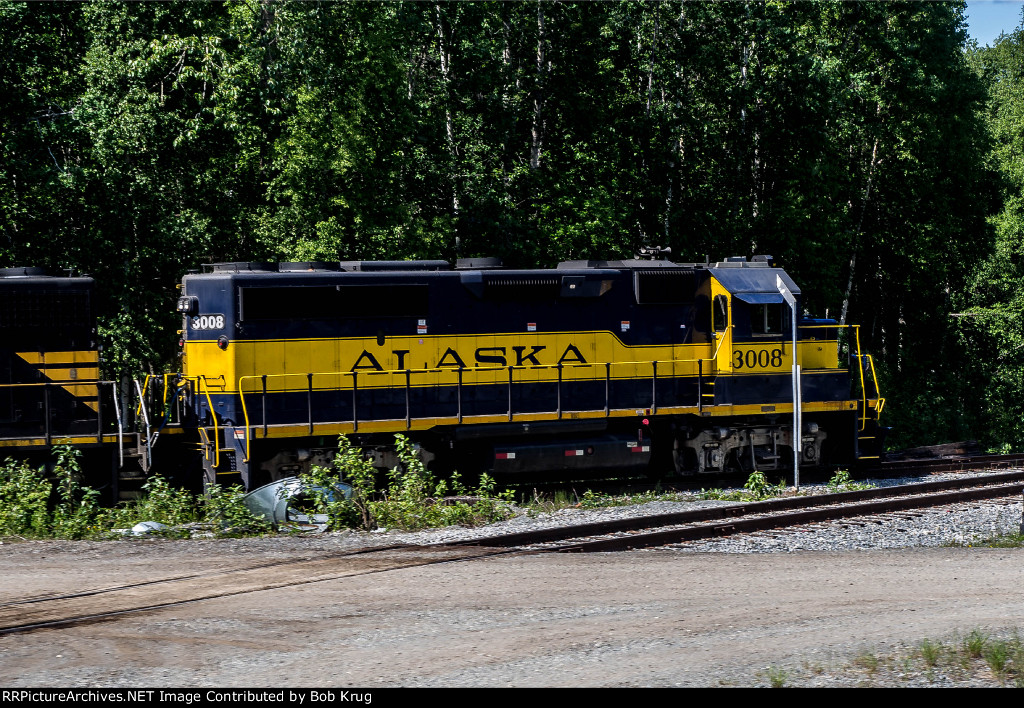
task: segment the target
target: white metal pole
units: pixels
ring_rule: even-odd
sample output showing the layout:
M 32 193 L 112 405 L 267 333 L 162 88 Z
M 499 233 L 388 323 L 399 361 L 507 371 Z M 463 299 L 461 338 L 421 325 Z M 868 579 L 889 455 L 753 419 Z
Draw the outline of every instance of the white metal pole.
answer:
M 798 491 L 800 486 L 799 475 L 799 464 L 802 450 L 801 446 L 802 440 L 800 414 L 800 390 L 799 367 L 797 353 L 797 329 L 796 325 L 797 311 L 795 297 L 791 306 L 792 317 L 792 350 L 793 364 L 792 368 L 793 430 L 794 474 L 794 486 Z
M 800 380 L 800 366 L 799 364 L 793 368 L 797 370 L 797 398 L 796 396 L 797 406 L 794 405 L 797 430 L 797 441 L 796 458 L 793 465 L 793 484 L 799 491 L 800 487 L 800 460 L 803 455 L 804 449 L 804 420 L 803 401 L 803 387 Z M 794 341 L 793 347 L 796 352 L 798 342 Z
M 795 297 L 788 287 L 782 280 L 781 276 L 777 275 L 777 288 L 791 308 L 792 340 L 792 370 L 791 374 L 792 384 L 793 418 L 792 440 L 794 476 L 794 486 L 799 491 L 799 465 L 801 454 L 801 441 L 802 443 L 800 412 L 801 405 L 800 396 L 800 373 L 797 354 L 797 302 Z

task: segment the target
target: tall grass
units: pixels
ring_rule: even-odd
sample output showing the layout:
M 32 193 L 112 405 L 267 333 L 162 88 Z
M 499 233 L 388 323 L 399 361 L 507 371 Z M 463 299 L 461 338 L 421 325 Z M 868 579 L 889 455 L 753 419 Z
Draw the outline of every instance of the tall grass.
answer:
M 141 521 L 153 521 L 169 526 L 168 534 L 187 535 L 180 527 L 187 524 L 199 524 L 215 535 L 259 534 L 271 530 L 266 521 L 251 514 L 242 502 L 244 494 L 240 487 L 210 487 L 205 495 L 193 495 L 185 490 L 173 488 L 160 476 L 151 477 L 144 487 L 142 499 L 110 508 L 100 506 L 98 491 L 82 484 L 84 475 L 79 462 L 80 452 L 68 446 L 58 446 L 55 450 L 56 460 L 51 471 L 33 468 L 26 463 L 7 459 L 0 467 L 0 536 L 37 539 L 78 539 L 115 537 L 114 529 L 130 527 Z
M 242 487 L 207 486 L 206 493 L 198 496 L 172 486 L 160 475 L 149 478 L 140 499 L 111 508 L 99 506 L 99 492 L 84 485 L 78 452 L 69 446 L 56 447 L 56 460 L 50 472 L 9 459 L 0 466 L 0 537 L 71 539 L 115 537 L 115 529 L 130 528 L 142 520 L 165 524 L 164 535 L 188 536 L 195 528 L 216 536 L 259 535 L 272 530 L 269 522 L 246 509 Z M 330 467 L 318 467 L 303 478 L 313 497 L 310 512 L 327 514 L 331 529 L 353 528 L 370 530 L 383 527 L 412 530 L 457 524 L 476 525 L 511 517 L 511 491 L 497 492 L 494 480 L 485 474 L 474 488 L 467 487 L 456 473 L 446 480 L 437 479 L 424 465 L 414 445 L 405 436 L 395 436 L 400 464 L 388 473 L 385 488 L 375 489 L 376 471 L 360 450 L 341 436 L 338 453 Z M 352 487 L 352 497 L 347 499 L 335 491 L 344 482 Z

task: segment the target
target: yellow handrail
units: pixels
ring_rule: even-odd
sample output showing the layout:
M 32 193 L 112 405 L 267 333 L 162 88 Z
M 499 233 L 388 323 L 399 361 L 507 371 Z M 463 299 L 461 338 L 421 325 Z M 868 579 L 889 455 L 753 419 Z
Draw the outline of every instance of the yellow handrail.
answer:
M 264 376 L 269 379 L 286 379 L 290 377 L 299 377 L 308 381 L 317 376 L 350 376 L 354 378 L 359 374 L 374 376 L 457 372 L 461 369 L 454 367 L 410 369 L 379 371 L 341 371 L 254 375 L 245 375 L 238 378 L 238 393 L 241 400 L 245 429 L 245 463 L 251 458 L 250 433 L 251 423 L 245 398 L 244 382 L 254 380 L 262 380 Z M 495 371 L 549 369 L 641 365 L 651 365 L 653 374 L 653 368 L 661 364 L 696 363 L 709 360 L 701 357 L 694 359 L 615 362 L 572 362 L 561 364 L 549 364 L 533 366 L 517 365 L 476 367 L 464 367 L 461 371 L 469 370 L 478 372 Z
M 880 393 L 875 369 L 872 355 L 865 355 L 868 357 L 871 373 L 876 395 Z M 876 404 L 876 417 L 880 415 L 885 404 L 885 397 L 878 396 Z
M 864 418 L 861 422 L 861 430 L 865 430 L 868 405 L 868 400 L 864 376 L 863 360 L 866 356 L 869 365 L 876 395 L 879 393 L 877 374 L 874 367 L 873 357 L 862 353 L 859 338 L 859 331 L 860 325 L 852 324 L 837 324 L 807 325 L 801 325 L 800 329 L 853 329 L 855 340 L 862 397 L 862 404 L 864 412 Z M 885 404 L 885 397 L 877 396 L 876 401 L 876 416 L 881 414 Z
M 312 377 L 332 376 L 337 377 L 374 376 L 430 374 L 465 372 L 492 372 L 514 370 L 528 371 L 545 370 L 552 370 L 560 368 L 582 368 L 646 366 L 669 364 L 696 364 L 702 361 L 708 362 L 713 360 L 707 357 L 690 359 L 677 359 L 634 361 L 600 362 L 568 362 L 560 364 L 487 366 L 467 367 L 416 368 L 392 370 L 329 371 L 256 375 L 245 375 L 238 378 L 238 392 L 243 401 L 243 413 L 247 410 L 243 399 L 246 393 L 244 384 L 249 381 L 268 379 L 281 379 L 298 378 L 307 382 Z M 316 390 L 331 390 L 334 386 Z
M 857 352 L 857 356 L 858 368 L 862 393 L 862 403 L 864 414 L 860 423 L 860 430 L 863 431 L 866 427 L 867 398 L 865 385 L 861 349 L 859 339 L 859 325 L 851 325 L 854 329 Z
M 215 450 L 214 468 L 219 467 L 219 454 L 220 450 L 219 443 L 219 429 L 217 421 L 217 415 L 210 397 L 205 375 L 200 375 L 196 380 L 201 380 L 213 422 L 214 426 L 214 437 L 213 441 Z
M 246 375 L 239 377 L 237 390 L 241 400 L 245 429 L 245 447 L 246 463 L 251 457 L 251 422 L 245 397 L 246 382 L 266 379 L 285 380 L 292 378 L 299 378 L 312 384 L 314 377 L 356 377 L 360 375 L 371 376 L 434 374 L 466 372 L 491 372 L 515 370 L 529 370 L 569 368 L 621 367 L 626 366 L 675 364 L 696 364 L 702 361 L 714 362 L 715 358 L 699 357 L 691 359 L 603 362 L 571 362 L 531 366 L 523 365 L 500 365 L 469 367 L 443 367 L 389 370 L 330 371 L 257 375 Z M 854 330 L 858 361 L 862 358 L 859 339 L 859 325 L 836 325 L 812 325 L 807 327 L 828 328 L 850 328 Z M 867 410 L 867 399 L 863 367 L 859 365 L 859 372 L 863 407 Z M 209 405 L 214 418 L 215 434 L 217 433 L 216 414 L 213 409 L 205 376 L 200 376 Z M 884 403 L 884 398 L 878 398 L 876 410 L 880 413 Z M 338 385 L 319 389 L 314 388 L 305 390 L 329 390 L 342 388 Z M 874 372 L 873 360 L 869 357 L 877 392 L 877 377 Z M 732 332 L 722 335 L 718 350 L 722 345 Z M 248 393 L 256 393 L 255 388 Z
M 867 392 L 865 384 L 863 360 L 866 357 L 871 374 L 871 378 L 874 388 L 876 396 L 876 402 L 875 409 L 876 419 L 881 413 L 885 404 L 885 399 L 879 395 L 879 388 L 877 376 L 872 356 L 867 354 L 861 354 L 859 338 L 859 325 L 852 325 L 855 329 L 856 336 L 858 367 L 860 375 L 862 394 L 863 415 L 860 424 L 860 431 L 866 430 L 868 407 L 868 401 Z
M 245 439 L 246 443 L 245 448 L 245 456 L 244 463 L 248 463 L 250 459 L 250 432 L 249 434 L 250 424 L 249 417 L 243 391 L 242 392 L 241 383 L 242 379 L 247 377 L 241 377 L 239 380 L 239 396 L 241 401 L 245 426 Z
M 865 411 L 867 410 L 867 399 L 862 359 L 866 358 L 868 362 L 871 373 L 872 380 L 876 394 L 880 392 L 872 355 L 862 354 L 859 339 L 859 329 L 860 325 L 850 324 L 837 324 L 815 325 L 811 325 L 801 326 L 802 329 L 823 328 L 821 329 L 854 329 L 858 364 L 860 371 L 860 380 L 862 392 L 862 401 Z M 876 399 L 876 413 L 880 415 L 885 403 L 885 397 L 878 396 Z
M 727 338 L 732 346 L 732 333 L 733 325 L 729 324 L 721 331 L 722 335 L 714 352 L 710 360 L 713 366 L 717 369 L 718 355 Z M 719 332 L 715 329 L 715 333 Z M 697 360 L 689 360 L 692 361 L 699 361 Z
M 143 399 L 148 389 L 148 384 L 153 375 L 147 374 L 142 387 L 140 394 L 140 399 L 136 411 L 136 417 L 141 414 L 143 402 L 142 399 Z
M 165 373 L 163 375 L 163 393 L 161 402 L 163 405 L 165 413 L 165 420 L 166 418 L 167 399 L 168 391 L 169 387 L 168 378 L 175 374 Z
M 173 376 L 177 376 L 177 374 L 164 372 L 161 376 L 163 381 L 163 391 L 161 401 L 160 401 L 163 406 L 163 410 L 166 412 L 168 390 L 169 386 L 168 381 L 169 377 Z M 144 398 L 148 390 L 148 386 L 150 379 L 154 377 L 152 374 L 147 374 L 142 387 L 141 394 Z M 140 415 L 142 408 L 142 399 L 140 401 L 136 411 L 136 416 Z

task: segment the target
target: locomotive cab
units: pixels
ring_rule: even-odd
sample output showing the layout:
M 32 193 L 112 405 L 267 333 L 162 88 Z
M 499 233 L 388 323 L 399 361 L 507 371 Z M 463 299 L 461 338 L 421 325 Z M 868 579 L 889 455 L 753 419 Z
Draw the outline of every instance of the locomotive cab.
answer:
M 751 261 L 738 257 L 712 266 L 707 291 L 714 342 L 710 355 L 714 362 L 714 378 L 706 385 L 714 392 L 706 398 L 714 418 L 727 411 L 728 426 L 710 421 L 691 422 L 674 444 L 678 471 L 770 470 L 792 468 L 793 363 L 799 364 L 802 414 L 801 437 L 801 465 L 819 466 L 830 452 L 839 458 L 854 459 L 858 454 L 854 432 L 871 417 L 879 399 L 858 401 L 852 396 L 850 370 L 840 366 L 837 322 L 804 318 L 798 322 L 795 350 L 792 335 L 792 313 L 777 285 L 779 279 L 796 298 L 799 311 L 801 297 L 799 288 L 783 270 L 772 266 L 770 257 L 758 257 Z

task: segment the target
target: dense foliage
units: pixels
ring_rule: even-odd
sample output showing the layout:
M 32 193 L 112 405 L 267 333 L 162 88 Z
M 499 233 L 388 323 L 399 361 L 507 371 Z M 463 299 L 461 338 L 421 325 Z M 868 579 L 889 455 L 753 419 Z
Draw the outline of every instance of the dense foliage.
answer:
M 157 475 L 148 479 L 141 498 L 110 509 L 99 505 L 100 492 L 79 483 L 84 476 L 79 464 L 79 452 L 65 444 L 55 447 L 56 458 L 48 472 L 45 466 L 37 469 L 9 458 L 0 463 L 0 537 L 77 539 L 90 538 L 118 538 L 132 534 L 131 528 L 139 522 L 155 522 L 154 534 L 187 538 L 193 531 L 209 537 L 253 535 L 269 532 L 272 526 L 263 518 L 254 515 L 244 505 L 242 487 L 207 486 L 206 495 L 195 495 L 185 490 L 171 487 L 166 480 Z
M 100 279 L 108 362 L 119 371 L 167 365 L 174 342 L 173 285 L 186 269 L 213 260 L 290 260 L 498 255 L 511 265 L 550 265 L 564 258 L 624 257 L 643 244 L 670 246 L 677 261 L 769 252 L 802 284 L 810 311 L 862 324 L 860 341 L 877 356 L 900 441 L 929 442 L 972 435 L 1019 446 L 1024 357 L 1018 258 L 1022 250 L 1021 215 L 1019 32 L 987 50 L 967 46 L 962 2 L 370 2 L 1 2 L 0 7 L 0 263 L 77 267 Z
M 330 467 L 314 467 L 310 473 L 302 478 L 308 489 L 312 490 L 311 512 L 325 515 L 329 529 L 354 528 L 366 530 L 396 528 L 410 530 L 457 525 L 473 526 L 505 520 L 514 514 L 512 506 L 513 493 L 509 490 L 497 491 L 495 480 L 485 473 L 475 489 L 466 488 L 456 471 L 448 480 L 436 478 L 421 460 L 417 447 L 406 436 L 396 435 L 395 440 L 399 464 L 388 472 L 386 486 L 378 490 L 375 469 L 360 449 L 343 436 L 339 437 L 337 454 Z M 342 498 L 334 492 L 346 483 L 352 489 L 349 498 Z
M 108 509 L 99 504 L 100 492 L 79 483 L 84 476 L 79 463 L 80 452 L 66 445 L 58 445 L 52 465 L 38 468 L 8 458 L 0 463 L 0 538 L 108 539 L 138 535 L 224 537 L 259 535 L 276 530 L 287 532 L 298 531 L 310 525 L 290 522 L 277 524 L 248 508 L 241 486 L 207 485 L 201 495 L 171 486 L 160 474 L 149 477 L 139 498 Z M 418 449 L 405 436 L 397 435 L 395 444 L 400 464 L 389 472 L 387 484 L 379 491 L 375 483 L 376 471 L 361 450 L 341 435 L 337 455 L 329 468 L 317 467 L 302 477 L 306 492 L 289 499 L 288 506 L 300 514 L 323 515 L 328 529 L 396 529 L 415 530 L 459 524 L 471 526 L 502 521 L 514 515 L 511 490 L 498 491 L 494 480 L 484 473 L 475 489 L 466 488 L 456 472 L 447 480 L 437 479 L 422 462 Z M 352 491 L 348 498 L 337 492 L 347 486 Z
M 993 48 L 971 47 L 967 53 L 970 63 L 985 84 L 988 94 L 985 110 L 986 123 L 992 139 L 992 147 L 986 158 L 987 168 L 1002 179 L 997 209 L 989 219 L 996 237 L 985 261 L 972 276 L 969 289 L 957 302 L 959 311 L 955 313 L 962 336 L 971 346 L 970 364 L 978 369 L 974 377 L 979 428 L 989 431 L 990 439 L 1005 449 L 1024 450 L 1024 323 L 1024 162 L 1021 158 L 1024 153 L 1024 29 L 1024 24 L 1011 34 L 1002 36 Z

